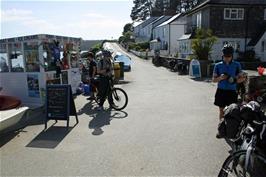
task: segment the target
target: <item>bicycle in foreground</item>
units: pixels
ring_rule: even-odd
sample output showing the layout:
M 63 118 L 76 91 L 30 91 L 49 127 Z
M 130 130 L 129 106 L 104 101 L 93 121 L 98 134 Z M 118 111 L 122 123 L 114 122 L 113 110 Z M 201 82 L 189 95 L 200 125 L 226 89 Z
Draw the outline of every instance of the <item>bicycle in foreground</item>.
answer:
M 241 177 L 266 177 L 266 160 L 265 151 L 266 149 L 260 149 L 258 145 L 259 145 L 259 141 L 262 137 L 266 130 L 266 120 L 259 122 L 254 120 L 249 124 L 243 128 L 240 134 L 240 138 L 242 139 L 242 143 L 237 150 L 228 157 L 223 164 L 218 176 L 219 177 L 226 177 L 230 176 Z
M 126 92 L 121 88 L 115 87 L 114 85 L 114 81 L 112 77 L 108 79 L 109 84 L 110 88 L 108 90 L 106 95 L 104 96 L 107 98 L 108 102 L 111 107 L 112 108 L 119 111 L 124 109 L 127 106 L 128 102 L 128 97 Z M 96 84 L 91 83 L 93 84 L 92 85 L 95 89 L 94 96 L 94 100 L 98 105 L 100 102 L 100 96 L 99 96 Z M 96 80 L 98 80 L 97 78 Z

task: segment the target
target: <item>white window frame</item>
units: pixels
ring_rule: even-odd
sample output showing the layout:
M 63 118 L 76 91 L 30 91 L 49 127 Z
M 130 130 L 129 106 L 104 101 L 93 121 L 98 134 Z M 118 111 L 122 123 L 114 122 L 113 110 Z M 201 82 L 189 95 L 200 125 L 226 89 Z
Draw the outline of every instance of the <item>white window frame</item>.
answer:
M 166 35 L 166 27 L 163 27 L 163 39 Z
M 244 8 L 224 8 L 224 19 L 227 20 L 243 20 L 244 18 Z M 226 12 L 229 11 L 229 18 L 226 14 Z M 232 15 L 234 15 L 237 17 L 232 17 Z M 242 12 L 242 14 L 240 17 L 240 13 Z
M 202 16 L 201 12 L 197 14 L 196 17 L 196 22 L 197 28 L 201 28 L 202 20 Z

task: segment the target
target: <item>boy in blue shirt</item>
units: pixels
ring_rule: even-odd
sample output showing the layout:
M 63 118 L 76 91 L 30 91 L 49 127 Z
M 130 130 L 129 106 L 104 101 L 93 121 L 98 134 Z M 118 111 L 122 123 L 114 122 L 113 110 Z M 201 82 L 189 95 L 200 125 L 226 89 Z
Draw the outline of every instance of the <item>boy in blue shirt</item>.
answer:
M 246 79 L 245 78 L 242 72 L 241 66 L 239 62 L 233 61 L 233 54 L 234 50 L 232 46 L 231 46 L 227 44 L 223 47 L 222 51 L 223 53 L 223 61 L 220 62 L 216 64 L 214 68 L 212 81 L 219 84 L 215 95 L 215 100 L 214 104 L 219 107 L 219 120 L 221 121 L 223 117 L 224 113 L 223 111 L 225 107 L 233 103 L 237 103 L 237 98 L 238 96 L 236 90 L 236 84 L 242 82 Z M 219 134 L 217 134 L 217 138 L 219 138 Z

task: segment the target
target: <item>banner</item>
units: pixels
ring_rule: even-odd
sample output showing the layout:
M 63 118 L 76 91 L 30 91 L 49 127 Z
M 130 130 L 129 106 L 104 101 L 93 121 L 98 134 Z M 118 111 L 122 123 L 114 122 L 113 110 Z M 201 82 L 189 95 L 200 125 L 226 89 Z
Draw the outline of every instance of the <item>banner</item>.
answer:
M 40 96 L 39 83 L 38 74 L 28 74 L 27 76 L 28 92 L 29 97 L 34 97 L 39 98 Z

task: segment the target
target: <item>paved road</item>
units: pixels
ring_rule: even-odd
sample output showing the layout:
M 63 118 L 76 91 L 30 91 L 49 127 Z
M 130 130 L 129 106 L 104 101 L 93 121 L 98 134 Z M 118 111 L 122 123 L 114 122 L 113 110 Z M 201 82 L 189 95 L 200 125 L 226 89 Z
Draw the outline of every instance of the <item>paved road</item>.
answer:
M 119 112 L 107 110 L 109 105 L 105 105 L 106 111 L 101 113 L 94 110 L 95 105 L 88 102 L 84 96 L 78 96 L 75 101 L 79 114 L 80 123 L 68 132 L 63 128 L 65 121 L 56 124 L 46 132 L 41 132 L 44 126 L 37 123 L 27 127 L 1 147 L 1 175 L 8 176 L 109 176 L 216 176 L 223 161 L 227 155 L 228 147 L 224 141 L 215 139 L 218 113 L 217 108 L 213 106 L 213 97 L 215 90 L 215 85 L 204 81 L 195 81 L 186 76 L 180 76 L 161 67 L 155 67 L 149 62 L 131 55 L 133 63 L 132 71 L 125 74 L 125 83 L 120 85 L 129 95 L 129 105 L 123 112 Z M 123 52 L 116 44 L 110 44 L 115 50 Z M 71 125 L 75 124 L 74 117 L 71 121 Z M 101 127 L 101 131 L 95 127 Z M 49 126 L 54 122 L 50 121 Z

